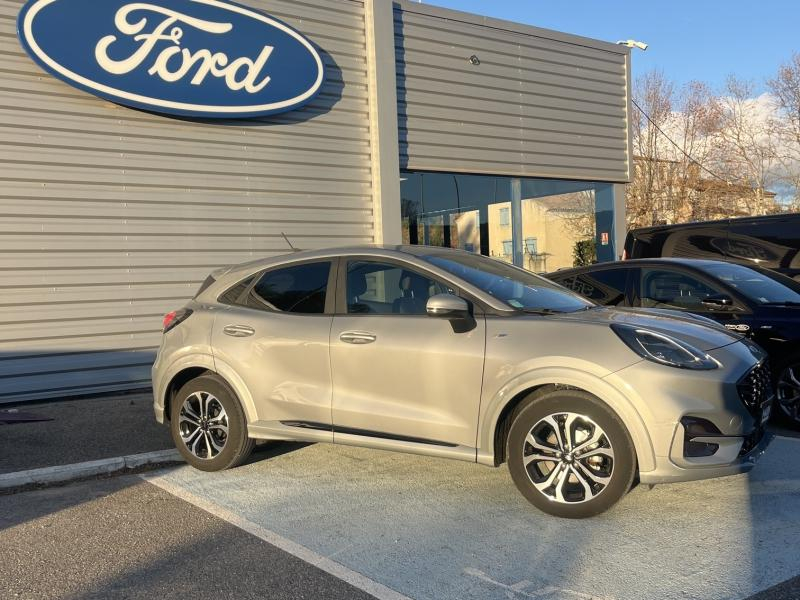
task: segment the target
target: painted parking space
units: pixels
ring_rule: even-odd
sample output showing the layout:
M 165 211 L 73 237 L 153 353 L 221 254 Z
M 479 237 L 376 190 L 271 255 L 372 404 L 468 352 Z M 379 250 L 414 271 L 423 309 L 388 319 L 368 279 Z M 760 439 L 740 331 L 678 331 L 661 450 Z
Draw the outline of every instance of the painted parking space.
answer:
M 590 520 L 564 521 L 539 513 L 518 494 L 505 467 L 497 469 L 444 460 L 322 444 L 299 447 L 228 472 L 207 474 L 184 467 L 149 476 L 152 482 L 195 497 L 287 539 L 409 597 L 417 599 L 598 598 L 741 599 L 800 574 L 800 463 L 800 441 L 778 438 L 752 474 L 648 489 L 640 486 L 610 512 Z

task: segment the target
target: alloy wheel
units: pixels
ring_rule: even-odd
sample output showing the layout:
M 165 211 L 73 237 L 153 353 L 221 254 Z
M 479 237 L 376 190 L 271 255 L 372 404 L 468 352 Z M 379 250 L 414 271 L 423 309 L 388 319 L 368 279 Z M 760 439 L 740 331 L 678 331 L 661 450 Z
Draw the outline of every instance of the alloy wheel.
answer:
M 602 428 L 589 418 L 572 412 L 562 412 L 549 415 L 538 421 L 527 435 L 523 444 L 523 464 L 530 480 L 536 489 L 552 501 L 567 504 L 575 504 L 592 500 L 604 491 L 611 481 L 614 465 L 614 452 L 610 439 Z
M 800 422 L 800 364 L 792 364 L 782 370 L 778 379 L 776 392 L 777 399 L 777 403 L 782 413 L 796 423 Z
M 220 400 L 210 393 L 201 391 L 193 393 L 186 398 L 182 405 L 179 415 L 179 428 L 181 439 L 189 451 L 198 458 L 208 460 L 215 458 L 224 448 L 228 438 L 228 416 Z

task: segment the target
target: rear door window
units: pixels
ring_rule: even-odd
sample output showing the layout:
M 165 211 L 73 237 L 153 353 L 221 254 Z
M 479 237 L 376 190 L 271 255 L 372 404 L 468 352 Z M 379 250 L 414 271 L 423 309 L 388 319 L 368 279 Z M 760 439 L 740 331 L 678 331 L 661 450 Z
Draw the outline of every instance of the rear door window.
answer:
M 289 313 L 320 314 L 324 313 L 331 266 L 331 261 L 322 261 L 269 270 L 263 273 L 251 290 L 246 299 L 246 303 L 249 307 Z
M 626 293 L 629 268 L 613 268 L 593 270 L 562 278 L 555 277 L 554 279 L 566 287 L 599 304 L 613 306 L 622 306 L 626 304 Z

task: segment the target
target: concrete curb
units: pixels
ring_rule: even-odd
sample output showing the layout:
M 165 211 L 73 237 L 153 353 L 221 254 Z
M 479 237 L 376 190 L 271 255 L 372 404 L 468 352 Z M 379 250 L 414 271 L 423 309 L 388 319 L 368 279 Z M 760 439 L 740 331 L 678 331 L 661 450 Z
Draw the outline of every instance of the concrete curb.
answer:
M 184 461 L 177 449 L 164 450 L 64 465 L 0 474 L 0 490 L 4 490 L 33 485 L 46 485 L 66 482 L 77 479 L 113 473 L 130 469 L 135 469 L 143 466 Z

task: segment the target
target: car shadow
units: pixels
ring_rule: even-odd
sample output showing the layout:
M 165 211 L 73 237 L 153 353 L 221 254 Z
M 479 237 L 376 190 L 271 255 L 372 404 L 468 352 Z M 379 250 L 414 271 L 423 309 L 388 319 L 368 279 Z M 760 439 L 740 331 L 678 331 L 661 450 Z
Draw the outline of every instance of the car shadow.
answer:
M 257 444 L 253 451 L 247 460 L 243 461 L 242 466 L 248 465 L 264 461 L 295 452 L 314 444 L 311 443 L 293 442 L 285 441 L 265 441 Z

